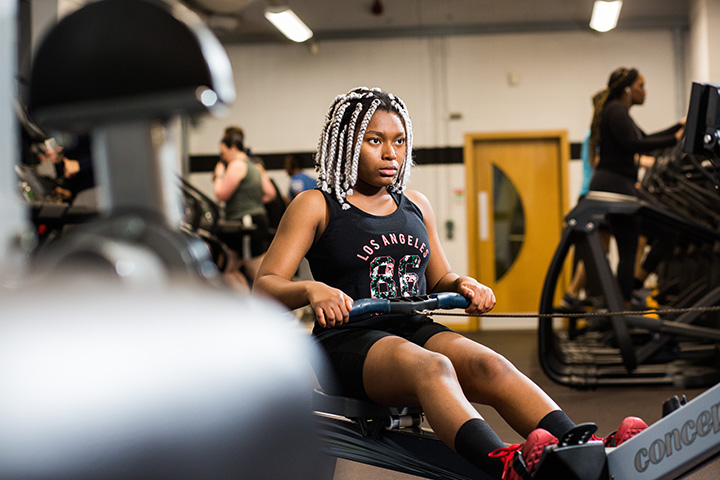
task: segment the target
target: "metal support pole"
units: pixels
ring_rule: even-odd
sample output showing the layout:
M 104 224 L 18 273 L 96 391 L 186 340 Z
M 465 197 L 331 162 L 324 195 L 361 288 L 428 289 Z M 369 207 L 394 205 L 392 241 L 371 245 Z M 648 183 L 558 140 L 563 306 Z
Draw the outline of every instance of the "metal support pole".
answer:
M 14 117 L 15 75 L 17 71 L 16 33 L 17 19 L 17 2 L 13 1 L 0 2 L 0 284 L 12 283 L 24 270 L 24 261 L 17 248 L 18 240 L 27 227 L 25 217 L 17 190 L 17 176 L 14 170 L 19 158 L 17 126 L 17 121 Z

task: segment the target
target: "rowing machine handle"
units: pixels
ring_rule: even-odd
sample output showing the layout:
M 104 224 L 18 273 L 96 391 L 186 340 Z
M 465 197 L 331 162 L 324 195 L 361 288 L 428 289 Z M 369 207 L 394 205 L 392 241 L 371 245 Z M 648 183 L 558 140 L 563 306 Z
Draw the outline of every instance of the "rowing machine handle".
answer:
M 428 310 L 462 308 L 466 308 L 470 305 L 470 301 L 461 294 L 448 292 L 444 292 L 422 296 L 401 297 L 389 299 L 375 298 L 360 299 L 355 301 L 349 315 L 352 322 L 353 318 L 375 313 L 399 313 L 411 315 L 420 310 Z

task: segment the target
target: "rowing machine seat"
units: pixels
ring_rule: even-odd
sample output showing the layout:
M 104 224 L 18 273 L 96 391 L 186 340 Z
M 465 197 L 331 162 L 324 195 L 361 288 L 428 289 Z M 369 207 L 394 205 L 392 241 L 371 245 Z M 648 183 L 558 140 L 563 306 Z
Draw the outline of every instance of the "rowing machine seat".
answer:
M 364 436 L 377 437 L 383 429 L 418 428 L 423 418 L 423 412 L 421 406 L 401 407 L 389 407 L 372 402 L 350 397 L 331 395 L 319 389 L 314 389 L 312 404 L 314 410 L 319 413 L 341 416 L 355 421 L 359 424 Z

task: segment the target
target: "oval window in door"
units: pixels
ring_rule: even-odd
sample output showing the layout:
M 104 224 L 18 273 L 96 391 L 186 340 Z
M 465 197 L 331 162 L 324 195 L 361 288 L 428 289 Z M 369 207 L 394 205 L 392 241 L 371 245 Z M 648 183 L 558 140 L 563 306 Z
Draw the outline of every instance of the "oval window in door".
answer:
M 511 181 L 497 165 L 493 165 L 493 197 L 495 262 L 495 278 L 497 282 L 508 272 L 519 254 L 525 239 L 525 216 L 521 198 Z

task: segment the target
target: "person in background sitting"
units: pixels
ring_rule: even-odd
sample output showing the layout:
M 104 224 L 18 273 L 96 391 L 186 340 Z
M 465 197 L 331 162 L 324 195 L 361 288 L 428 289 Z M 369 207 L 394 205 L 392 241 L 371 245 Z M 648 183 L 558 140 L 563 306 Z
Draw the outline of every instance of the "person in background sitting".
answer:
M 310 190 L 316 188 L 317 184 L 316 180 L 303 172 L 301 164 L 298 158 L 293 155 L 287 155 L 285 159 L 285 169 L 290 178 L 290 184 L 288 198 L 290 200 L 294 199 L 298 194 L 306 190 Z
M 249 231 L 224 239 L 230 249 L 228 261 L 224 272 L 226 280 L 232 285 L 242 290 L 249 290 L 249 281 L 253 280 L 269 244 L 269 221 L 264 204 L 269 195 L 265 190 L 261 171 L 245 151 L 243 131 L 233 127 L 226 129 L 220 144 L 220 157 L 214 169 L 213 178 L 214 191 L 218 201 L 225 203 L 225 219 L 242 222 Z M 273 186 L 273 196 L 275 191 Z

